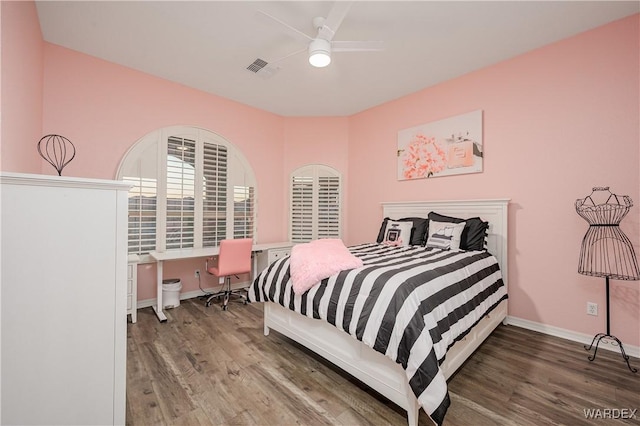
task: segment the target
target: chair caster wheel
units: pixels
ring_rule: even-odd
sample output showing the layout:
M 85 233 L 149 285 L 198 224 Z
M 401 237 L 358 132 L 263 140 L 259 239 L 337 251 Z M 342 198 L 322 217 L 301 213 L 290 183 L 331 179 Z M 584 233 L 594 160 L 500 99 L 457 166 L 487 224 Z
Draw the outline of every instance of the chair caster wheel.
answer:
M 223 311 L 227 311 L 228 309 L 228 305 L 227 307 L 226 305 L 222 307 Z

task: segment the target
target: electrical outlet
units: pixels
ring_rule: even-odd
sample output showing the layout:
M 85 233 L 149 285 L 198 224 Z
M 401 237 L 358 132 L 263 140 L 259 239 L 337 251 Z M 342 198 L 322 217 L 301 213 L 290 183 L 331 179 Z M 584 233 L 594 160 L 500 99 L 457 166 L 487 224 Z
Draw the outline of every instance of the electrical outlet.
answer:
M 201 277 L 200 276 L 200 270 L 198 269 L 196 269 L 194 273 L 194 277 L 197 278 Z
M 598 305 L 595 303 L 591 302 L 587 302 L 587 314 L 590 315 L 597 316 L 598 314 Z

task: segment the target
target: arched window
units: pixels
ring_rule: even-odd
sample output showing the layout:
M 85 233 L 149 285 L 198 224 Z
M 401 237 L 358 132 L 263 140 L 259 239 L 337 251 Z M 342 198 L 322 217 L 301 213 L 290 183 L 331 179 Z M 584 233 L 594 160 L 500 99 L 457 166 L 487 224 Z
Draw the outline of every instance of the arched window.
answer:
M 221 240 L 232 238 L 251 238 L 255 235 L 256 185 L 254 172 L 240 151 L 219 135 L 203 129 L 184 126 L 176 126 L 157 130 L 141 138 L 125 155 L 118 170 L 117 177 L 134 185 L 129 192 L 129 207 L 128 237 L 129 253 L 144 255 L 154 250 L 161 250 L 217 246 Z
M 341 238 L 341 176 L 339 172 L 331 167 L 319 164 L 311 164 L 297 169 L 291 174 L 290 185 L 290 242 L 306 242 L 321 238 Z

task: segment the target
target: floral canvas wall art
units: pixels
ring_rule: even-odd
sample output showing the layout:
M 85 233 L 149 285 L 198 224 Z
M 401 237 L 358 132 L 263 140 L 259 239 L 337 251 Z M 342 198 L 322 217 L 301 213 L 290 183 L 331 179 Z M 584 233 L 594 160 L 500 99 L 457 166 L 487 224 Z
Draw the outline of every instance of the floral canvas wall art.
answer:
M 399 131 L 397 156 L 398 166 L 398 180 L 404 180 L 426 178 L 469 173 L 478 173 L 483 171 L 482 116 L 482 109 L 472 112 L 455 116 Z

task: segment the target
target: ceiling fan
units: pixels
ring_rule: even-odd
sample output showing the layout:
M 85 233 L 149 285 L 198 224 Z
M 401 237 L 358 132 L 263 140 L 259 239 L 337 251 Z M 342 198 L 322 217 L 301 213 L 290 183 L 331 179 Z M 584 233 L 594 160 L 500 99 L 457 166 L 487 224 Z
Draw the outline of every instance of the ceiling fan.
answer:
M 271 64 L 281 61 L 304 51 L 308 51 L 308 55 L 309 63 L 316 67 L 325 67 L 331 63 L 331 52 L 379 51 L 384 49 L 384 43 L 380 41 L 337 41 L 333 39 L 341 24 L 354 2 L 352 1 L 336 1 L 333 5 L 326 18 L 322 17 L 317 17 L 313 18 L 313 25 L 317 32 L 316 36 L 310 36 L 273 16 L 262 11 L 258 11 L 258 16 L 266 18 L 279 24 L 286 33 L 305 44 L 306 47 L 278 59 L 270 62 Z

